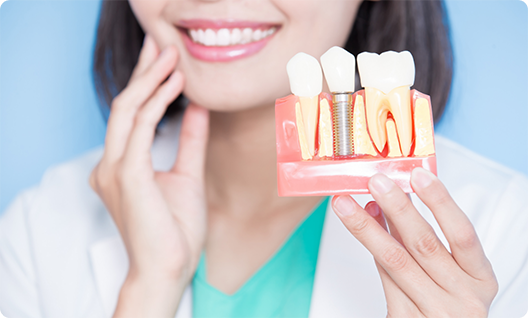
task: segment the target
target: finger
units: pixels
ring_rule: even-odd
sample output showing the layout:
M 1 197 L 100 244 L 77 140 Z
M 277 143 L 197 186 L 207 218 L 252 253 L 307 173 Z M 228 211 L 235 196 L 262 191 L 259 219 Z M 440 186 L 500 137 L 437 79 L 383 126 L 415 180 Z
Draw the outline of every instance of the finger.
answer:
M 134 69 L 131 77 L 129 81 L 131 81 L 135 78 L 143 73 L 156 59 L 160 55 L 160 51 L 154 39 L 148 34 L 146 34 L 144 40 L 143 45 L 138 58 L 138 61 Z
M 209 131 L 209 113 L 206 109 L 196 105 L 190 104 L 186 109 L 182 123 L 180 135 L 179 145 L 177 158 L 172 170 L 175 173 L 188 176 L 199 181 L 203 181 L 205 160 L 206 156 L 206 148 Z
M 386 221 L 378 204 L 374 201 L 371 201 L 366 204 L 365 208 L 364 208 L 366 212 L 376 220 L 381 227 L 387 231 L 387 226 Z
M 116 162 L 122 157 L 131 131 L 134 124 L 134 119 L 139 109 L 156 90 L 160 85 L 174 69 L 176 64 L 177 54 L 176 49 L 168 47 L 145 72 L 133 82 L 128 85 L 113 101 L 110 116 L 108 122 L 107 133 L 105 143 L 105 153 L 103 159 L 110 162 Z
M 381 279 L 384 292 L 387 304 L 387 311 L 390 317 L 421 317 L 421 313 L 417 307 L 412 301 L 399 287 L 381 265 L 376 261 L 375 263 L 379 273 Z
M 144 167 L 147 165 L 150 167 L 150 152 L 154 138 L 156 129 L 158 124 L 170 103 L 180 94 L 183 88 L 183 75 L 179 70 L 172 74 L 168 80 L 157 89 L 155 93 L 138 113 L 130 137 L 125 153 L 124 160 L 125 164 L 138 164 Z
M 379 206 L 375 201 L 370 201 L 365 207 L 365 209 L 370 215 L 374 217 L 373 213 L 377 214 L 378 212 L 380 216 L 381 217 L 375 217 L 375 218 L 382 227 L 391 234 L 391 236 L 403 246 L 403 242 L 399 233 L 390 220 L 385 218 L 383 214 L 383 212 Z
M 439 285 L 446 289 L 453 290 L 458 286 L 457 278 L 461 278 L 463 273 L 445 247 L 437 237 L 433 229 L 418 212 L 404 192 L 391 180 L 383 174 L 379 174 L 372 177 L 369 181 L 369 189 L 371 193 L 384 212 L 387 219 L 391 220 L 389 227 L 390 230 L 397 231 L 406 249 L 431 278 Z
M 431 305 L 431 299 L 436 299 L 441 291 L 435 283 L 427 275 L 405 249 L 363 209 L 348 195 L 333 197 L 332 205 L 338 216 L 349 231 L 364 245 L 400 288 L 419 306 L 423 306 L 426 308 Z
M 478 279 L 487 279 L 493 276 L 492 267 L 484 252 L 473 225 L 465 214 L 457 205 L 451 197 L 445 187 L 434 174 L 422 168 L 417 168 L 413 170 L 411 177 L 411 185 L 418 196 L 432 212 L 443 232 L 450 246 L 453 257 L 462 269 L 471 276 Z

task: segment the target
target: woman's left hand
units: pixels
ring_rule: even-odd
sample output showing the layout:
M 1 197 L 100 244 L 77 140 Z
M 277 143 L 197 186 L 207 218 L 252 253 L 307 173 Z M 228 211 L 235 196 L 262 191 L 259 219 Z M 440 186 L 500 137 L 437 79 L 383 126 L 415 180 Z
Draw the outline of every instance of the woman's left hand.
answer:
M 369 180 L 369 189 L 375 200 L 368 203 L 364 210 L 349 196 L 335 196 L 333 202 L 334 210 L 347 228 L 373 255 L 381 278 L 387 303 L 387 317 L 487 317 L 490 305 L 498 290 L 498 285 L 491 265 L 485 254 L 473 226 L 465 214 L 455 203 L 442 183 L 430 172 L 419 167 L 412 172 L 411 183 L 414 191 L 433 213 L 450 246 L 451 254 L 437 237 L 433 229 L 420 214 L 407 196 L 394 182 L 384 175 L 378 174 Z

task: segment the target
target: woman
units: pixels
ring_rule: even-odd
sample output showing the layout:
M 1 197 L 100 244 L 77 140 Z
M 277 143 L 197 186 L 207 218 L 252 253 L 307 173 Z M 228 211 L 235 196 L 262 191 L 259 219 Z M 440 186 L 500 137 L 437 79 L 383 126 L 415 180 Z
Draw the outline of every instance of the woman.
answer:
M 526 199 L 521 195 L 528 182 L 524 177 L 498 168 L 445 139 L 437 138 L 438 165 L 444 184 L 424 170 L 415 169 L 411 180 L 416 193 L 411 200 L 381 174 L 372 178 L 369 184 L 375 203 L 370 196 L 336 196 L 327 211 L 328 199 L 310 197 L 281 198 L 276 195 L 274 100 L 290 93 L 284 68 L 288 59 L 300 50 L 317 57 L 333 45 L 345 46 L 352 52 L 410 49 L 417 64 L 416 88 L 432 95 L 436 121 L 441 115 L 450 86 L 450 50 L 440 2 L 377 2 L 343 1 L 330 2 L 254 1 L 239 4 L 226 1 L 132 1 L 128 3 L 107 1 L 103 4 L 95 60 L 102 95 L 112 99 L 105 149 L 50 171 L 39 188 L 20 197 L 2 219 L 0 236 L 1 278 L 0 310 L 10 317 L 80 317 L 84 316 L 145 317 L 173 317 L 178 309 L 180 317 L 285 317 L 320 316 L 395 317 L 478 316 L 516 317 L 526 311 L 528 272 L 526 243 L 517 242 L 527 226 Z M 172 102 L 182 92 L 191 102 L 182 118 L 177 109 L 181 101 Z M 219 32 L 196 37 L 200 29 L 228 29 L 230 42 Z M 242 40 L 244 29 L 250 29 L 251 39 Z M 156 127 L 165 114 L 165 119 L 156 136 Z M 240 39 L 233 35 L 235 29 L 241 30 Z M 482 246 L 476 233 L 482 234 Z

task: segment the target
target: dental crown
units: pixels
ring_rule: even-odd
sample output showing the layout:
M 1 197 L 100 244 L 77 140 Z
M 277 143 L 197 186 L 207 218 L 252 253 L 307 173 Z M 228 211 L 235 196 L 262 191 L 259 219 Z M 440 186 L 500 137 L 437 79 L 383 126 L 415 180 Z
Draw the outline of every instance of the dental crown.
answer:
M 287 72 L 289 77 L 291 90 L 293 94 L 302 97 L 311 97 L 319 95 L 322 91 L 322 71 L 318 61 L 314 57 L 302 52 L 293 56 L 287 64 Z
M 340 47 L 334 46 L 321 56 L 321 62 L 327 83 L 331 92 L 354 92 L 355 88 L 355 57 L 351 53 Z
M 379 55 L 375 53 L 370 53 L 366 52 L 359 54 L 357 58 L 358 64 L 358 69 L 362 87 L 369 87 L 378 89 L 387 94 L 395 88 L 403 86 L 413 86 L 415 77 L 415 67 L 413 57 L 409 51 L 403 51 L 399 53 L 392 51 L 388 51 Z

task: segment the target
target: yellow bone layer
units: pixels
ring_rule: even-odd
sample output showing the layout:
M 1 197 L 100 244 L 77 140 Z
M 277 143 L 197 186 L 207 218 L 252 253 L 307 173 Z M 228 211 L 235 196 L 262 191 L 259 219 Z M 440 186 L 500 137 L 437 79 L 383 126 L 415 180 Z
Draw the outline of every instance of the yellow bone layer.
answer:
M 325 99 L 322 99 L 320 102 L 319 131 L 319 157 L 331 157 L 333 154 L 333 137 L 331 115 L 329 102 Z
M 369 131 L 376 148 L 381 152 L 385 146 L 387 139 L 386 124 L 388 112 L 391 112 L 395 122 L 402 152 L 404 156 L 409 156 L 412 140 L 412 116 L 410 98 L 410 88 L 406 86 L 395 88 L 387 94 L 375 88 L 369 87 L 365 88 L 366 107 L 367 122 Z
M 296 123 L 301 151 L 302 158 L 303 160 L 307 160 L 312 159 L 313 156 L 309 153 L 306 137 L 301 108 L 301 106 L 299 102 L 297 102 L 295 106 L 296 119 Z
M 362 96 L 358 94 L 355 99 L 353 115 L 353 130 L 354 154 L 359 155 L 368 155 L 377 156 L 377 153 L 372 142 L 368 133 L 366 122 L 365 109 L 364 101 Z
M 416 99 L 414 110 L 414 115 L 415 143 L 416 143 L 414 152 L 414 156 L 426 156 L 431 155 L 435 153 L 434 145 L 433 132 L 433 126 L 430 106 L 427 100 L 423 98 Z
M 392 119 L 388 119 L 386 123 L 387 136 L 388 142 L 388 149 L 389 151 L 387 157 L 393 158 L 396 157 L 402 157 L 402 153 L 400 148 L 400 144 L 398 138 L 394 121 Z
M 313 97 L 299 97 L 299 99 L 306 137 L 307 146 L 311 157 L 313 157 L 315 150 L 316 130 L 317 126 L 318 112 L 318 106 L 319 96 L 315 96 Z

